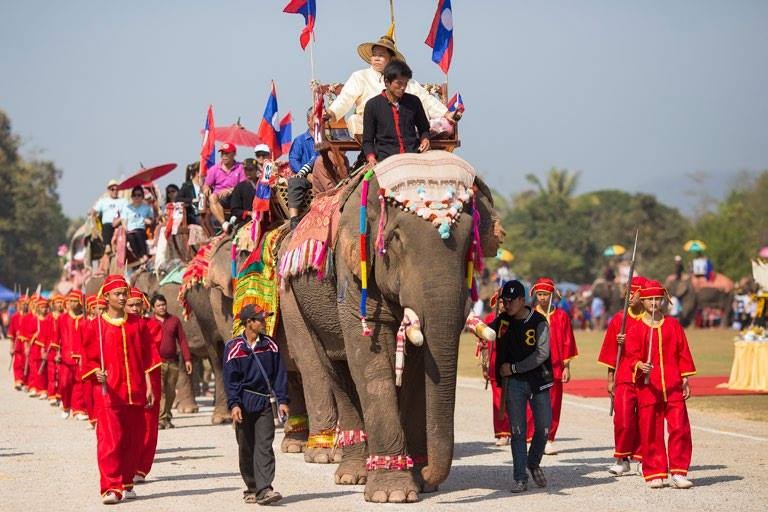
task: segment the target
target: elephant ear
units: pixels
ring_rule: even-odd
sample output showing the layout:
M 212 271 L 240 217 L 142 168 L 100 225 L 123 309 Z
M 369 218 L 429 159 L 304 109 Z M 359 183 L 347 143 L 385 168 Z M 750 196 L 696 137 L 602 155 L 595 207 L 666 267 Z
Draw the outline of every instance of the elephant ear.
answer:
M 480 225 L 481 243 L 484 257 L 492 257 L 496 255 L 498 249 L 502 243 L 506 234 L 502 226 L 500 218 L 494 208 L 492 193 L 486 183 L 477 175 L 474 182 L 477 193 L 477 205 L 480 215 Z

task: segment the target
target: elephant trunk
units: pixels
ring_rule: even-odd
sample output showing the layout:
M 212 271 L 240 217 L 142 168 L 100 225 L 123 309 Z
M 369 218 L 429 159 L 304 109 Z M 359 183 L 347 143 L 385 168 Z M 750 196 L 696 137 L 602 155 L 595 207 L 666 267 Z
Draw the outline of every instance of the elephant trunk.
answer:
M 444 316 L 427 316 L 423 324 L 426 342 L 424 355 L 425 377 L 427 453 L 428 461 L 426 466 L 422 468 L 421 474 L 426 485 L 435 487 L 446 479 L 451 467 L 454 442 L 454 415 L 457 369 L 458 343 L 463 321 L 460 313 Z M 440 309 L 428 308 L 424 311 L 437 311 Z

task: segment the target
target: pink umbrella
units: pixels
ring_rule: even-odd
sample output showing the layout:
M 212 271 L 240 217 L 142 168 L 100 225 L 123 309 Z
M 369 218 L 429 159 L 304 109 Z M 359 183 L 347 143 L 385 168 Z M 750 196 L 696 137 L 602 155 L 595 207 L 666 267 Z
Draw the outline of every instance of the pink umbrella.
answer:
M 759 257 L 764 259 L 768 259 L 768 246 L 764 246 L 759 250 L 758 255 Z
M 177 167 L 177 163 L 170 163 L 148 168 L 141 167 L 138 171 L 118 185 L 118 190 L 123 190 L 130 189 L 136 186 L 140 186 L 166 175 Z
M 239 119 L 237 123 L 223 127 L 215 126 L 215 141 L 222 142 L 228 142 L 236 145 L 237 146 L 247 146 L 252 148 L 265 142 L 255 133 L 248 130 L 240 124 Z

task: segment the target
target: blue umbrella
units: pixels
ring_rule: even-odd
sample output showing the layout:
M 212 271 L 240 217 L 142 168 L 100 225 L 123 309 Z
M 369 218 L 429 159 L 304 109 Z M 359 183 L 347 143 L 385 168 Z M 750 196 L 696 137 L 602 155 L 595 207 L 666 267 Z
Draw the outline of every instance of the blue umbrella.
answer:
M 0 284 L 0 300 L 8 302 L 9 301 L 13 301 L 19 296 L 11 290 Z

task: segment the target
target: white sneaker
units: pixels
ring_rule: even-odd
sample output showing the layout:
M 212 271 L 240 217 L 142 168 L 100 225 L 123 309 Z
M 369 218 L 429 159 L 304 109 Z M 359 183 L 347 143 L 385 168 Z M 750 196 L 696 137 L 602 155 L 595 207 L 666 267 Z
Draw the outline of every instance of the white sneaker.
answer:
M 126 500 L 132 500 L 137 498 L 137 496 L 136 492 L 132 489 L 126 489 L 123 494 L 123 499 Z
M 221 224 L 221 228 L 223 233 L 229 234 L 230 230 L 230 223 L 227 221 L 226 221 Z
M 60 415 L 62 419 L 68 419 L 70 416 L 70 411 L 62 411 Z
M 664 487 L 664 483 L 662 479 L 653 479 L 647 482 L 647 486 L 652 489 L 660 489 Z
M 636 465 L 636 473 L 641 476 L 643 475 L 642 470 L 642 462 L 638 462 Z
M 689 480 L 684 475 L 674 474 L 671 479 L 671 483 L 674 488 L 681 489 L 688 489 L 693 487 L 693 483 Z
M 136 474 L 133 479 L 133 481 L 135 484 L 144 483 L 145 481 L 145 477 L 139 474 Z
M 506 446 L 510 444 L 510 438 L 506 436 L 501 436 L 503 437 L 496 438 L 495 445 L 498 446 Z
M 558 454 L 558 452 L 555 446 L 553 441 L 547 441 L 546 446 L 545 444 L 544 454 L 549 455 L 554 455 Z
M 75 419 L 79 421 L 84 421 L 88 419 L 88 416 L 85 414 L 79 413 L 75 415 Z
M 54 398 L 49 398 L 48 403 L 49 401 L 49 405 L 53 406 L 57 406 L 58 404 L 58 399 Z
M 49 397 L 48 396 L 47 392 L 42 392 L 39 396 L 38 398 L 41 400 L 45 400 Z
M 110 491 L 110 492 L 105 493 L 103 497 L 102 498 L 102 503 L 106 505 L 114 504 L 118 504 L 120 500 L 119 496 L 115 493 Z
M 608 471 L 611 474 L 615 476 L 622 476 L 630 472 L 630 464 L 629 459 L 621 459 L 621 460 L 617 459 L 616 463 L 609 468 Z
M 28 393 L 28 397 L 29 397 L 33 398 L 37 396 L 37 392 L 33 390 L 30 390 Z

